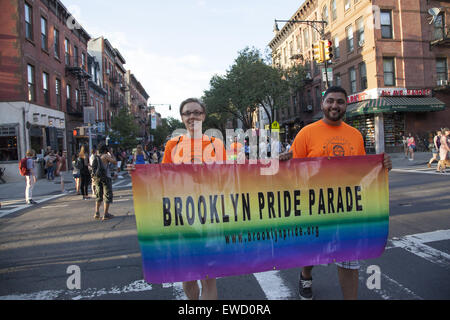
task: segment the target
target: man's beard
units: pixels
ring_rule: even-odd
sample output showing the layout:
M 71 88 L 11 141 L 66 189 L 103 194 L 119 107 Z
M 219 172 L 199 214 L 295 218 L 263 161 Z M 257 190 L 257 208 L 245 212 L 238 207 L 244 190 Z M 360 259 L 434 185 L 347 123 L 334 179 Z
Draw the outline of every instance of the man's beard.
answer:
M 343 119 L 345 116 L 346 112 L 345 110 L 343 111 L 339 110 L 337 111 L 335 116 L 332 116 L 332 109 L 328 109 L 328 111 L 323 110 L 325 117 L 329 120 L 334 121 L 338 121 Z

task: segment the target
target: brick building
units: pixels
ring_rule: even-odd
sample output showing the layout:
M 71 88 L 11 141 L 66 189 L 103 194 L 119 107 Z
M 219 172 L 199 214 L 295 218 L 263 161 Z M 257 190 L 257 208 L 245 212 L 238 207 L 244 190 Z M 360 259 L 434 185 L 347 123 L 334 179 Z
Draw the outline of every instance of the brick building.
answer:
M 398 151 L 402 149 L 402 135 L 409 132 L 417 136 L 419 145 L 425 147 L 428 133 L 450 124 L 450 109 L 445 107 L 450 104 L 448 80 L 448 60 L 450 56 L 447 19 L 450 13 L 450 3 L 442 1 L 395 0 L 306 0 L 292 18 L 296 20 L 322 20 L 327 21 L 324 38 L 333 41 L 334 57 L 331 65 L 333 77 L 331 83 L 345 88 L 350 95 L 346 121 L 359 129 L 363 134 L 368 152 Z M 278 116 L 284 126 L 289 124 L 291 137 L 303 126 L 321 118 L 320 106 L 322 93 L 326 88 L 322 78 L 322 66 L 312 62 L 311 45 L 320 38 L 321 34 L 309 25 L 288 23 L 278 32 L 270 43 L 273 53 L 273 63 L 284 67 L 294 63 L 301 63 L 307 66 L 310 73 L 310 79 L 304 89 L 292 95 L 290 110 L 282 110 Z M 430 14 L 432 7 L 434 15 Z
M 6 176 L 13 178 L 18 176 L 17 160 L 23 157 L 27 149 L 32 148 L 39 154 L 48 146 L 57 151 L 71 150 L 70 146 L 73 128 L 83 124 L 83 108 L 87 103 L 87 80 L 89 76 L 87 72 L 87 46 L 90 36 L 83 28 L 69 28 L 67 22 L 72 16 L 60 1 L 55 0 L 41 1 L 19 1 L 0 0 L 1 7 L 0 16 L 1 33 L 0 40 L 1 53 L 0 66 L 0 108 L 2 116 L 0 118 L 0 162 L 6 169 Z
M 141 84 L 136 78 L 134 74 L 133 75 L 129 69 L 125 75 L 125 81 L 126 87 L 125 98 L 130 112 L 134 115 L 135 119 L 136 126 L 140 128 L 140 138 L 142 138 L 142 143 L 147 145 L 148 141 L 148 136 L 149 122 L 147 102 L 149 98 L 149 96 Z

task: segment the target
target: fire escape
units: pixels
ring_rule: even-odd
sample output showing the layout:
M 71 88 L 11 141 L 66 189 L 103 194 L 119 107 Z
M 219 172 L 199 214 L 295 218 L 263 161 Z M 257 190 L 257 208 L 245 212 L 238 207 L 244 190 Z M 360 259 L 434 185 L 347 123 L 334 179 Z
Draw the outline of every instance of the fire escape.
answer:
M 78 82 L 78 88 L 79 96 L 75 98 L 75 103 L 69 101 L 67 107 L 67 112 L 68 114 L 76 117 L 83 118 L 84 111 L 84 107 L 89 106 L 88 89 L 87 85 L 87 81 L 92 77 L 84 69 L 84 68 L 79 65 L 78 61 L 75 61 L 71 67 L 70 63 L 66 64 L 66 76 L 70 75 L 76 78 Z M 71 61 L 66 61 L 66 63 Z

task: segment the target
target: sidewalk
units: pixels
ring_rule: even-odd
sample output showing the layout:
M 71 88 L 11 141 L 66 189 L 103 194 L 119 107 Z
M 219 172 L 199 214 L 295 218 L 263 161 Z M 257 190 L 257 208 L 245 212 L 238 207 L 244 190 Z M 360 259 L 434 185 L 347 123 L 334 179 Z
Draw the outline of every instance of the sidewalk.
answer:
M 25 177 L 22 181 L 7 182 L 6 184 L 0 184 L 0 202 L 22 199 L 25 203 Z M 61 194 L 61 190 L 60 177 L 55 177 L 55 180 L 51 181 L 44 178 L 37 180 L 37 181 L 33 189 L 33 197 L 48 196 L 54 195 Z M 64 178 L 65 190 L 69 192 L 75 191 L 75 182 L 72 175 L 72 171 L 64 173 Z M 122 176 L 129 173 L 125 171 L 118 174 Z

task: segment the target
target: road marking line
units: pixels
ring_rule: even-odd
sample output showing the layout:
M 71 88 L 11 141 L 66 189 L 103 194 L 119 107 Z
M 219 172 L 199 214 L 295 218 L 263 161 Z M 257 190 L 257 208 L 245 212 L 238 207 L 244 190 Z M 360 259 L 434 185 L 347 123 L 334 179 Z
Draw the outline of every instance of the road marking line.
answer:
M 380 295 L 383 300 L 387 300 L 398 299 L 397 296 L 402 294 L 402 296 L 406 295 L 405 300 L 425 300 L 413 292 L 396 281 L 389 277 L 385 274 L 381 272 L 382 281 L 382 285 L 383 289 L 372 289 L 372 291 Z M 367 280 L 365 277 L 364 273 L 360 271 L 359 277 L 359 281 L 365 285 Z
M 279 274 L 279 271 L 267 271 L 269 272 L 257 273 L 253 274 L 266 296 L 268 300 L 287 300 L 293 297 L 289 289 L 285 284 L 284 286 L 284 281 Z
M 442 230 L 434 232 L 406 236 L 401 238 L 393 238 L 390 242 L 393 246 L 404 249 L 424 259 L 447 269 L 450 269 L 450 255 L 446 253 L 436 249 L 435 249 L 423 243 L 432 242 L 446 240 L 450 239 L 450 230 Z
M 450 173 L 441 173 L 434 171 L 422 171 L 414 169 L 394 169 L 390 170 L 393 172 L 410 173 L 417 173 L 434 175 L 449 176 L 450 176 Z
M 71 300 L 91 299 L 99 297 L 110 294 L 121 294 L 133 292 L 143 292 L 152 290 L 152 285 L 148 284 L 143 280 L 137 280 L 121 288 L 117 287 L 113 287 L 108 290 L 104 289 L 94 289 L 92 288 L 80 291 L 81 290 L 49 290 L 28 294 L 23 294 L 3 296 L 0 297 L 0 300 L 54 300 L 59 297 L 68 296 L 72 296 Z
M 15 207 L 5 211 L 3 209 L 0 211 L 4 211 L 0 213 L 0 218 L 1 218 L 8 215 L 18 211 L 21 210 L 28 208 L 30 208 L 34 205 L 23 204 L 25 205 L 17 206 Z M 42 204 L 51 200 L 56 199 L 67 195 L 65 194 L 60 194 L 56 195 L 41 199 L 37 200 L 35 200 L 38 204 Z

